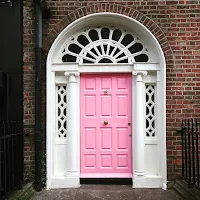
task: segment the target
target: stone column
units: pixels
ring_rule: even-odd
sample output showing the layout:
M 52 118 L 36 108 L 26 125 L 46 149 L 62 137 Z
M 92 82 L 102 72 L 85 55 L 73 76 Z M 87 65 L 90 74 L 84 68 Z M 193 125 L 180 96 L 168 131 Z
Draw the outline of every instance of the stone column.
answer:
M 78 101 L 77 96 L 78 90 L 77 77 L 80 75 L 79 72 L 65 72 L 65 76 L 67 76 L 69 77 L 68 86 L 68 104 L 68 130 L 67 141 L 68 149 L 67 147 L 68 162 L 68 173 L 71 175 L 78 175 L 78 165 L 77 152 L 78 146 L 77 148 L 79 138 L 78 137 L 78 129 L 77 131 L 78 123 L 78 117 L 77 115 L 78 111 L 77 109 L 78 105 Z
M 144 112 L 144 108 L 143 83 L 143 75 L 147 75 L 147 71 L 133 71 L 132 73 L 135 78 L 135 86 L 133 90 L 134 97 L 133 116 L 134 125 L 133 130 L 134 135 L 133 140 L 133 147 L 134 151 L 133 152 L 134 165 L 134 170 L 133 175 L 134 179 L 141 178 L 145 176 L 145 170 L 144 151 L 144 130 L 145 126 L 144 121 L 145 123 L 144 117 L 145 119 Z

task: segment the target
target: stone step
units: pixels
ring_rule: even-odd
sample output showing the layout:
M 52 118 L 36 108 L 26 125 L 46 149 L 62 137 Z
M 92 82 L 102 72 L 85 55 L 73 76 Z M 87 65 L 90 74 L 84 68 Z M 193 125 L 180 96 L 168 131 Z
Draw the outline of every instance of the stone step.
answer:
M 188 183 L 183 180 L 176 180 L 174 185 L 174 189 L 185 199 L 188 200 L 200 200 L 200 190 L 198 188 L 192 187 L 188 187 Z

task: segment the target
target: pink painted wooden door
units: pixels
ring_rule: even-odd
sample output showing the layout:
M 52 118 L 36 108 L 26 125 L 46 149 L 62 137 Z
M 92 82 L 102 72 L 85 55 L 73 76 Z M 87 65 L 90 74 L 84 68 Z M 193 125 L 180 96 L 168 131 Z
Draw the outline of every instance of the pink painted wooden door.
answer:
M 132 156 L 131 139 L 132 141 L 131 132 L 131 112 L 132 108 L 131 103 L 131 74 L 125 74 L 121 75 L 115 74 L 110 75 L 81 75 L 81 177 L 84 178 L 106 178 L 112 177 L 119 178 L 132 177 Z

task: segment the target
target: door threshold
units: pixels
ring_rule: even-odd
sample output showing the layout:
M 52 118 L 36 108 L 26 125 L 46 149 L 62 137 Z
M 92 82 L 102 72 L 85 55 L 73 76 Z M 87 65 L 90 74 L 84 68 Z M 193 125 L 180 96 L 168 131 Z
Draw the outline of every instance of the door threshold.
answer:
M 80 180 L 80 184 L 95 184 L 110 185 L 132 185 L 132 178 L 81 178 Z

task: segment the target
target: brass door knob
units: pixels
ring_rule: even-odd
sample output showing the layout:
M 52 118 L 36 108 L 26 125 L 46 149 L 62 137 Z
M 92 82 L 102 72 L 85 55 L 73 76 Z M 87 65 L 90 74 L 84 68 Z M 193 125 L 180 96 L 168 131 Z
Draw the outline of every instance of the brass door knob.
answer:
M 104 122 L 104 125 L 107 125 L 108 123 L 108 121 L 106 119 Z

